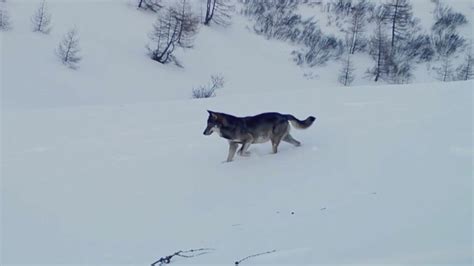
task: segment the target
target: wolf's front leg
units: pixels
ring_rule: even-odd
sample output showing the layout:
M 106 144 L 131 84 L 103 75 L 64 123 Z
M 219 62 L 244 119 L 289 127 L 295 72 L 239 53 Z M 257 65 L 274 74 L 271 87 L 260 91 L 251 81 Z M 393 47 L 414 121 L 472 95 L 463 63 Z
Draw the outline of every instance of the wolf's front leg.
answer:
M 240 156 L 250 156 L 250 152 L 247 151 L 249 147 L 252 144 L 248 142 L 247 142 L 243 144 L 239 151 L 238 151 Z
M 231 162 L 236 152 L 238 147 L 238 143 L 233 142 L 229 141 L 229 151 L 227 159 L 227 162 Z

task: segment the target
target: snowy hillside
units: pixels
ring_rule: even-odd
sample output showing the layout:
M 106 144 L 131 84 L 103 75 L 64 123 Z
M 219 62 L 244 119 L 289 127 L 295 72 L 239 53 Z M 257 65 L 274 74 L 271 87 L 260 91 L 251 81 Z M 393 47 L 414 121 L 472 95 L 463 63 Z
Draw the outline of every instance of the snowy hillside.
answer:
M 4 105 L 19 107 L 55 106 L 112 103 L 124 103 L 186 99 L 191 98 L 192 89 L 209 81 L 210 75 L 218 73 L 224 76 L 226 83 L 225 88 L 218 92 L 219 95 L 239 93 L 243 92 L 289 90 L 296 88 L 308 88 L 314 86 L 314 82 L 303 78 L 302 71 L 291 62 L 290 47 L 284 44 L 270 42 L 248 31 L 243 25 L 246 20 L 236 15 L 234 22 L 228 29 L 201 27 L 193 49 L 178 52 L 186 54 L 181 56 L 185 68 L 181 69 L 171 65 L 162 65 L 149 59 L 146 54 L 145 46 L 156 15 L 139 11 L 127 1 L 49 1 L 49 8 L 52 14 L 53 30 L 49 35 L 32 34 L 29 17 L 36 11 L 38 1 L 11 1 L 7 4 L 14 29 L 1 33 L 3 49 L 2 62 L 4 67 L 2 96 Z M 78 71 L 71 71 L 59 63 L 54 53 L 58 43 L 67 30 L 75 25 L 78 29 L 83 60 Z M 274 67 L 275 71 L 265 71 L 270 66 Z M 105 13 L 108 19 L 102 19 Z M 274 73 L 285 73 L 279 76 Z
M 30 19 L 41 0 L 8 0 L 0 4 L 9 13 L 11 28 L 0 32 L 1 64 L 1 242 L 0 265 L 147 265 L 181 250 L 204 249 L 203 253 L 190 251 L 191 258 L 174 256 L 171 265 L 233 265 L 244 258 L 240 265 L 472 265 L 472 188 L 473 158 L 472 127 L 473 81 L 437 82 L 425 65 L 417 68 L 414 84 L 389 85 L 385 82 L 376 83 L 363 77 L 371 59 L 365 54 L 356 54 L 356 78 L 352 87 L 342 87 L 337 81 L 340 65 L 338 60 L 313 68 L 296 66 L 292 59 L 293 44 L 260 36 L 251 30 L 252 22 L 237 11 L 229 27 L 200 26 L 193 48 L 175 50 L 184 68 L 150 60 L 145 47 L 157 14 L 136 9 L 136 0 L 103 1 L 49 0 L 47 4 L 52 16 L 52 30 L 48 35 L 32 32 Z M 224 164 L 229 146 L 225 140 L 215 135 L 203 136 L 209 109 L 243 117 L 270 111 L 292 114 L 301 119 L 313 114 L 318 120 L 307 130 L 292 129 L 292 135 L 303 144 L 300 148 L 282 143 L 278 154 L 271 154 L 270 143 L 251 145 L 249 158 L 237 156 L 234 162 Z M 55 50 L 66 32 L 74 27 L 78 30 L 82 59 L 77 70 L 66 68 L 55 55 Z M 192 89 L 207 83 L 213 74 L 224 76 L 225 84 L 213 99 L 191 99 Z M 459 29 L 466 36 L 472 35 L 472 2 L 462 0 L 449 2 L 455 10 L 466 14 L 470 22 Z M 424 27 L 431 25 L 432 0 L 413 1 L 414 10 Z M 306 15 L 317 14 L 323 30 L 336 31 L 319 8 L 299 10 Z M 199 2 L 193 1 L 194 8 L 199 11 Z
M 285 91 L 297 88 L 329 87 L 340 86 L 337 79 L 342 63 L 338 60 L 329 62 L 325 65 L 312 68 L 302 68 L 295 65 L 291 53 L 296 47 L 282 41 L 268 40 L 252 32 L 249 20 L 236 12 L 229 27 L 200 27 L 194 42 L 194 48 L 185 50 L 178 49 L 177 54 L 185 68 L 181 68 L 171 65 L 162 65 L 148 58 L 145 47 L 149 40 L 148 36 L 156 17 L 154 13 L 137 10 L 133 0 L 107 1 L 46 1 L 52 17 L 52 32 L 46 35 L 32 32 L 30 19 L 41 1 L 25 0 L 0 3 L 9 14 L 12 26 L 11 30 L 1 32 L 2 46 L 3 86 L 2 90 L 3 104 L 12 107 L 59 106 L 164 101 L 190 98 L 192 89 L 208 82 L 210 75 L 219 74 L 225 78 L 225 87 L 217 92 L 218 95 L 234 95 L 239 93 Z M 58 60 L 54 52 L 66 32 L 75 26 L 78 31 L 82 59 L 79 71 L 73 71 L 63 66 Z M 356 54 L 353 61 L 356 67 L 354 86 L 377 84 L 364 76 L 373 63 L 367 55 Z M 432 12 L 434 5 L 428 0 L 413 1 L 415 15 L 421 19 L 424 30 L 433 23 Z M 458 28 L 468 40 L 472 33 L 472 3 L 460 0 L 448 2 L 457 11 L 462 11 L 468 18 L 468 24 Z M 437 63 L 416 65 L 414 82 L 436 82 L 434 74 L 426 70 Z M 323 30 L 340 35 L 336 27 L 326 27 L 328 14 L 320 12 L 319 8 L 306 9 L 306 13 L 315 15 Z M 192 1 L 198 7 L 197 1 Z
M 408 265 L 441 263 L 448 265 L 472 263 L 472 81 L 447 85 L 440 83 L 411 86 L 365 87 L 349 90 L 343 88 L 299 90 L 275 94 L 255 93 L 196 101 L 174 101 L 145 104 L 3 111 L 2 205 L 3 209 L 3 264 L 119 264 L 150 265 L 154 260 L 179 250 L 198 248 L 214 248 L 211 253 L 191 259 L 177 258 L 176 263 L 231 265 L 238 259 L 257 253 L 277 249 L 275 253 L 255 258 L 247 263 L 320 264 L 371 263 Z M 233 163 L 223 163 L 227 154 L 227 142 L 216 136 L 207 137 L 202 135 L 207 117 L 206 109 L 246 115 L 272 110 L 291 113 L 301 118 L 311 114 L 319 117 L 314 126 L 306 130 L 293 130 L 293 136 L 304 144 L 298 148 L 283 144 L 279 154 L 270 154 L 270 144 L 252 145 L 250 157 L 238 157 Z

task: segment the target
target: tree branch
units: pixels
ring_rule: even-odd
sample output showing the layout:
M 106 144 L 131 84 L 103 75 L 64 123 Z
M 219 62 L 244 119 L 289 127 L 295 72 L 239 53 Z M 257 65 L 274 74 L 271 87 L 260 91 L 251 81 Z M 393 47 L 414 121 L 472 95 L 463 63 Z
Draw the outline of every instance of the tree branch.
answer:
M 240 265 L 240 263 L 241 263 L 246 260 L 251 258 L 259 256 L 268 254 L 276 252 L 276 250 L 273 250 L 265 252 L 252 255 L 246 257 L 240 260 L 235 262 L 235 266 Z
M 215 249 L 207 248 L 200 248 L 198 249 L 194 249 L 183 251 L 181 250 L 176 252 L 172 254 L 161 258 L 151 264 L 151 266 L 155 266 L 156 265 L 160 266 L 171 263 L 171 259 L 176 256 L 177 257 L 190 258 L 200 256 L 209 253 L 209 252 L 214 250 Z

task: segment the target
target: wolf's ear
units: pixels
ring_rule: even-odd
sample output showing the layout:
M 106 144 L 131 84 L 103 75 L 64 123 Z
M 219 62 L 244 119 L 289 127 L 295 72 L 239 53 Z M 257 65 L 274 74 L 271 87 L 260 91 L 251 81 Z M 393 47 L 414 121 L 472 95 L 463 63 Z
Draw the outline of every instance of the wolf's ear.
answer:
M 209 114 L 212 118 L 217 119 L 218 117 L 216 113 L 212 111 L 208 110 L 207 110 Z

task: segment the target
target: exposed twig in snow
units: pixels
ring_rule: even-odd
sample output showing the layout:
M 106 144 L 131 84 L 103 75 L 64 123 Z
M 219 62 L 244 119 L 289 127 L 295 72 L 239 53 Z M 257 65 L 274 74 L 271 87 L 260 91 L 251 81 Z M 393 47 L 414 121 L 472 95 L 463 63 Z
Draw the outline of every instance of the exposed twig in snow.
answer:
M 243 262 L 244 261 L 251 258 L 259 256 L 268 254 L 276 252 L 276 250 L 273 250 L 265 252 L 252 255 L 246 257 L 240 260 L 235 262 L 235 264 L 236 266 Z
M 171 263 L 171 259 L 176 256 L 179 257 L 190 258 L 195 257 L 209 253 L 209 252 L 214 250 L 215 249 L 207 248 L 200 248 L 198 249 L 194 249 L 183 251 L 181 250 L 174 253 L 170 255 L 163 257 L 151 264 L 151 266 L 155 266 L 156 265 L 160 266 Z

